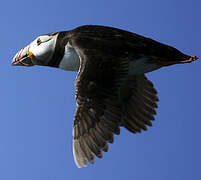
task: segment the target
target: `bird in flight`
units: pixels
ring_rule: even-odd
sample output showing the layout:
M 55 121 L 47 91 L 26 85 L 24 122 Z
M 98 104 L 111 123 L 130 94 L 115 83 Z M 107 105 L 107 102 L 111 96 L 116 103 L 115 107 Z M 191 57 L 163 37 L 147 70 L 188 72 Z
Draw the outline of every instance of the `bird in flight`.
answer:
M 36 65 L 53 67 L 71 71 L 78 71 L 75 83 L 76 110 L 74 115 L 73 130 L 73 155 L 77 167 L 87 167 L 87 162 L 94 163 L 95 156 L 102 158 L 102 151 L 108 152 L 108 143 L 112 143 L 114 134 L 119 134 L 121 125 L 134 134 L 143 130 L 147 130 L 147 126 L 151 126 L 156 112 L 158 98 L 157 93 L 151 81 L 146 78 L 145 73 L 153 71 L 165 66 L 176 64 L 190 63 L 198 58 L 195 56 L 189 56 L 184 54 L 173 47 L 161 43 L 134 33 L 112 27 L 89 25 L 81 26 L 69 31 L 58 32 L 42 35 L 38 37 L 32 42 L 17 53 L 13 58 L 12 65 L 17 66 L 31 66 Z

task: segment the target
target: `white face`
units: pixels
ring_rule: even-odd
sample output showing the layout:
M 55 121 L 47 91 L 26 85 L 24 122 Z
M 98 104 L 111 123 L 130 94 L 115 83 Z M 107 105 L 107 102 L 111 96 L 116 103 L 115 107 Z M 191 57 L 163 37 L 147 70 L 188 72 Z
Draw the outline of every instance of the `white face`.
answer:
M 27 46 L 21 49 L 14 57 L 12 61 L 12 65 L 17 66 L 24 66 L 43 65 L 48 65 L 48 64 L 52 58 L 54 53 L 57 39 L 58 33 L 50 33 L 52 34 L 48 34 L 40 36 L 37 38 Z
M 59 34 L 53 35 L 49 34 L 51 35 L 44 35 L 40 36 L 33 41 L 29 46 L 29 53 L 32 53 L 33 55 L 32 59 L 31 59 L 34 64 L 40 65 L 41 63 L 43 64 L 47 64 L 51 59 L 53 55 L 55 49 L 57 37 L 58 35 Z

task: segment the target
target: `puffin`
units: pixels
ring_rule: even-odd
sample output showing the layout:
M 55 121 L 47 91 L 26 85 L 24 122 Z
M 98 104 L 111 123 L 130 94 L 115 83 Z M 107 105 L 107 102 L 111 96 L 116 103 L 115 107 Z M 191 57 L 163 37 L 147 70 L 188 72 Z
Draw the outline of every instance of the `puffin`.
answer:
M 162 67 L 178 64 L 190 63 L 198 59 L 196 56 L 191 56 L 184 54 L 175 48 L 140 35 L 113 27 L 94 25 L 83 25 L 68 31 L 57 32 L 41 35 L 28 45 L 21 49 L 14 57 L 12 61 L 12 65 L 17 66 L 32 66 L 37 65 L 58 68 L 65 70 L 78 72 L 75 82 L 75 87 L 76 109 L 74 114 L 73 129 L 73 138 L 72 145 L 74 160 L 77 167 L 86 167 L 90 163 L 94 163 L 95 157 L 102 158 L 104 152 L 108 152 L 108 143 L 112 143 L 114 139 L 114 135 L 120 135 L 120 127 L 124 127 L 129 131 L 133 133 L 138 133 L 143 130 L 147 130 L 147 126 L 152 126 L 152 122 L 156 113 L 157 103 L 159 100 L 157 96 L 157 92 L 152 83 L 144 74 L 158 69 Z

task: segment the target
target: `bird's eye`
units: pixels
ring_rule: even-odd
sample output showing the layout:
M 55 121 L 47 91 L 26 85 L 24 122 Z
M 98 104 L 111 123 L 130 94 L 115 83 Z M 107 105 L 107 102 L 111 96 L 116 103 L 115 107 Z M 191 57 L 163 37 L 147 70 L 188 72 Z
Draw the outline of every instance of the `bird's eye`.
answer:
M 39 46 L 42 42 L 40 38 L 38 38 L 37 41 L 37 45 Z

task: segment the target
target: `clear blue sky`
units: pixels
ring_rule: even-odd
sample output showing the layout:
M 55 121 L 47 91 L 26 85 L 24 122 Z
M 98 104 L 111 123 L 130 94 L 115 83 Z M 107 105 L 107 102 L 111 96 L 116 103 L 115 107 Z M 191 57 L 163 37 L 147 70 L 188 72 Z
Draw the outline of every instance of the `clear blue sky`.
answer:
M 160 100 L 155 121 L 149 131 L 134 135 L 121 128 L 121 136 L 115 136 L 115 142 L 109 148 L 109 152 L 104 154 L 104 159 L 97 159 L 95 165 L 80 169 L 75 166 L 72 154 L 72 132 L 73 114 L 75 109 L 74 90 L 74 81 L 76 73 L 45 67 L 37 67 L 27 68 L 10 66 L 11 60 L 14 54 L 40 34 L 71 29 L 77 26 L 87 24 L 109 25 L 134 32 L 173 46 L 190 55 L 196 55 L 201 57 L 201 0 L 171 0 L 165 1 L 155 0 L 46 0 L 22 1 L 7 0 L 1 2 L 0 13 L 0 20 L 1 24 L 0 33 L 1 40 L 0 45 L 1 58 L 0 75 L 1 82 L 0 93 L 1 98 L 0 105 L 1 114 L 0 123 L 0 180 L 78 180 L 82 179 L 93 180 L 103 180 L 111 179 L 120 180 L 125 179 L 148 180 L 187 180 L 192 179 L 197 180 L 201 179 L 201 133 L 200 129 L 201 123 L 201 60 L 190 64 L 173 66 L 149 73 L 148 77 L 155 84 Z

